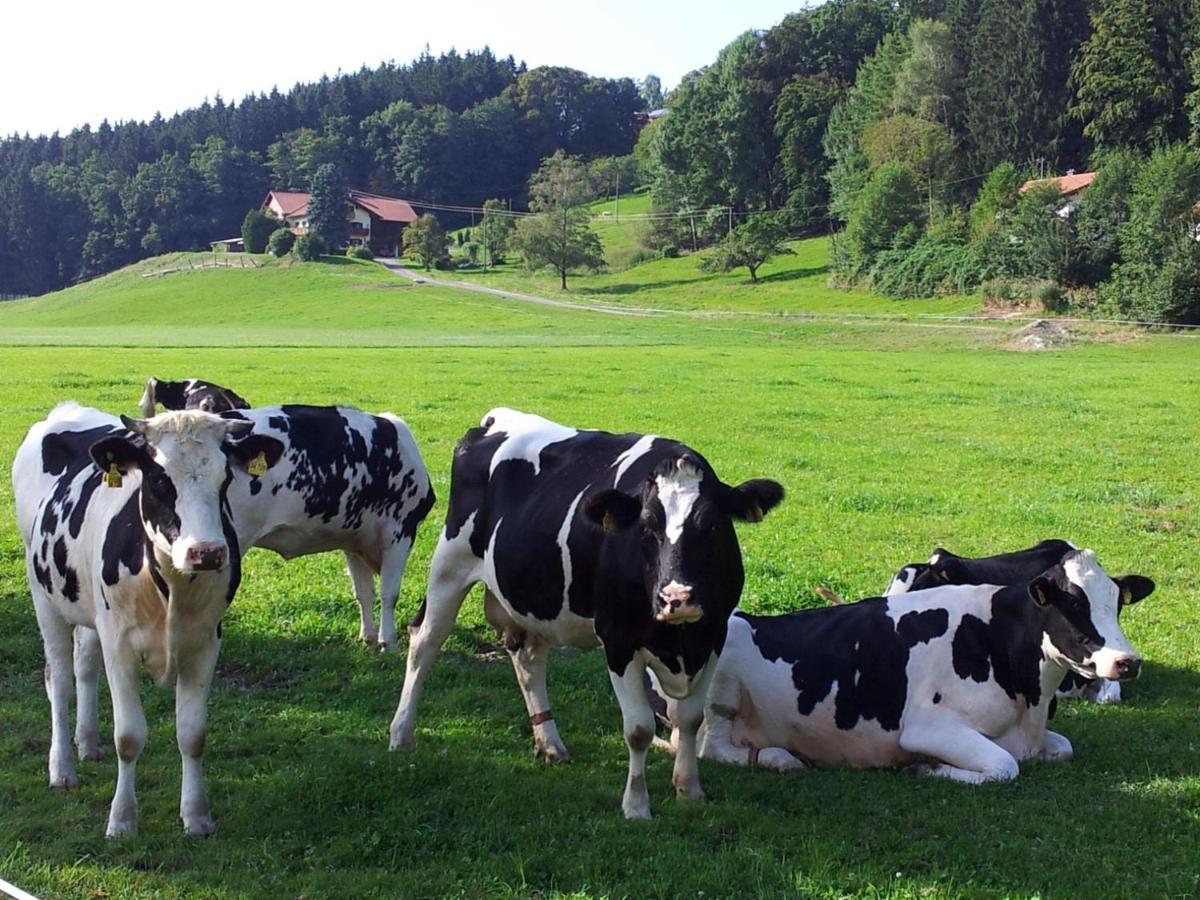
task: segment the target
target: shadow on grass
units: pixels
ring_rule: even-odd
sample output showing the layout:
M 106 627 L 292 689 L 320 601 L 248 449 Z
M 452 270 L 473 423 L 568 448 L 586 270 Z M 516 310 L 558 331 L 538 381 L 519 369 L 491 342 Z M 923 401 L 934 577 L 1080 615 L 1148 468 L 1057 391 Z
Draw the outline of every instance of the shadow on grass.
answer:
M 619 715 L 599 653 L 554 653 L 550 667 L 552 706 L 575 763 L 550 769 L 533 759 L 526 715 L 507 659 L 474 628 L 459 628 L 426 682 L 414 751 L 388 753 L 386 731 L 404 674 L 404 654 L 376 655 L 347 640 L 295 639 L 228 627 L 212 700 L 207 762 L 209 791 L 220 830 L 213 841 L 193 842 L 180 836 L 175 814 L 179 788 L 171 693 L 142 687 L 152 738 L 139 770 L 143 831 L 135 840 L 105 843 L 101 835 L 116 768 L 112 758 L 83 767 L 83 787 L 67 795 L 46 791 L 23 756 L 46 753 L 43 743 L 24 751 L 22 739 L 45 739 L 48 721 L 33 612 L 12 593 L 0 598 L 0 651 L 7 653 L 2 707 L 15 710 L 3 757 L 6 776 L 23 773 L 1 792 L 0 833 L 21 841 L 30 862 L 10 875 L 45 894 L 123 886 L 133 870 L 150 890 L 257 896 L 353 891 L 364 896 L 580 892 L 619 895 L 851 894 L 1072 893 L 1102 874 L 1105 893 L 1188 893 L 1200 839 L 1192 820 L 1195 799 L 1171 780 L 1192 776 L 1200 675 L 1190 669 L 1149 664 L 1122 707 L 1064 704 L 1053 726 L 1074 742 L 1078 760 L 1070 764 L 1028 763 L 1015 783 L 973 787 L 885 772 L 820 770 L 789 776 L 704 762 L 701 773 L 710 802 L 686 805 L 671 796 L 669 756 L 652 753 L 647 772 L 655 823 L 626 823 L 618 812 L 626 765 Z M 1098 859 L 1094 841 L 1078 841 L 1081 808 L 1090 821 L 1115 823 Z M 100 728 L 107 734 L 112 724 L 106 705 Z M 86 875 L 69 870 L 87 857 Z
M 792 269 L 759 277 L 759 283 L 780 283 L 828 274 L 831 269 L 828 265 L 812 267 Z

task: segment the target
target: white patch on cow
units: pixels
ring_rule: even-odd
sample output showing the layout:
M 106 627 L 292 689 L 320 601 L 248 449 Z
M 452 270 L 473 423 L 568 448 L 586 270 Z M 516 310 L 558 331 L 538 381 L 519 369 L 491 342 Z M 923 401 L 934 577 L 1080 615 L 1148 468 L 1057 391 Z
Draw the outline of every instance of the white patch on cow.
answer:
M 614 484 L 619 485 L 622 477 L 632 464 L 651 449 L 653 442 L 657 439 L 657 435 L 643 435 L 640 439 L 617 457 L 613 464 L 616 469 L 614 477 Z
M 888 596 L 902 594 L 908 592 L 915 579 L 917 571 L 916 566 L 904 566 L 894 577 L 883 596 Z
M 664 509 L 666 520 L 664 529 L 668 541 L 674 545 L 681 537 L 684 526 L 700 493 L 700 487 L 703 475 L 699 469 L 680 460 L 676 469 L 668 474 L 656 476 L 659 499 Z
M 568 541 L 569 531 L 578 505 L 586 489 L 585 487 L 574 499 L 570 505 L 557 535 L 557 542 L 560 548 L 563 567 L 564 586 L 563 591 L 563 606 L 567 608 L 569 601 L 569 593 L 572 583 L 573 573 Z
M 488 429 L 488 434 L 503 432 L 508 436 L 491 459 L 489 474 L 493 474 L 500 463 L 511 459 L 528 461 L 533 467 L 535 475 L 540 474 L 540 457 L 543 450 L 551 444 L 567 440 L 578 434 L 577 430 L 553 422 L 542 417 L 506 408 L 495 408 L 486 415 L 481 424 Z

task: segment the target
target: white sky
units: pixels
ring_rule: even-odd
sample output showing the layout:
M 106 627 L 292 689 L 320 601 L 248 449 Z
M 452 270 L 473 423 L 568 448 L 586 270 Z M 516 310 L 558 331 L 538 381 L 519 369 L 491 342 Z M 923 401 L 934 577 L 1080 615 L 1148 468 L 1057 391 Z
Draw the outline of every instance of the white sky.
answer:
M 665 88 L 673 87 L 686 72 L 712 62 L 719 50 L 747 28 L 766 29 L 805 4 L 805 0 L 610 0 L 601 3 L 552 0 L 446 0 L 344 4 L 303 0 L 237 0 L 183 3 L 178 0 L 26 0 L 4 4 L 0 33 L 0 135 L 66 132 L 82 124 L 152 118 L 156 111 L 167 117 L 219 94 L 228 102 L 277 86 L 284 92 L 294 84 L 386 61 L 409 63 L 428 44 L 434 55 L 453 47 L 461 53 L 488 45 L 498 57 L 512 56 L 533 66 L 563 64 L 604 77 L 659 75 Z

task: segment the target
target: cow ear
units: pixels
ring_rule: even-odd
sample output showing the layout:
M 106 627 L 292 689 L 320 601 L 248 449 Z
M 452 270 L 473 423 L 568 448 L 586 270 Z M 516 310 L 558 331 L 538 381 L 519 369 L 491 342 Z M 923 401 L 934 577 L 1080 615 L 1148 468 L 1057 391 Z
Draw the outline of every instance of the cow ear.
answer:
M 1114 579 L 1119 589 L 1119 606 L 1131 605 L 1144 599 L 1155 590 L 1155 583 L 1150 578 L 1135 574 L 1130 574 Z
M 735 518 L 749 522 L 760 522 L 766 514 L 782 501 L 785 489 L 778 483 L 767 479 L 751 479 L 735 487 L 726 488 L 722 505 L 725 512 Z
M 271 436 L 256 434 L 251 434 L 241 439 L 227 438 L 222 444 L 227 456 L 236 464 L 246 469 L 251 475 L 259 476 L 278 462 L 285 449 L 282 442 Z
M 96 466 L 103 472 L 111 472 L 114 466 L 118 474 L 125 474 L 132 470 L 143 468 L 150 462 L 150 456 L 140 438 L 131 438 L 119 435 L 110 435 L 90 445 L 89 453 Z
M 1029 583 L 1029 596 L 1040 606 L 1046 606 L 1054 603 L 1063 593 L 1062 589 L 1053 578 L 1042 574 Z
M 584 516 L 590 521 L 602 527 L 606 532 L 613 533 L 629 527 L 635 523 L 640 515 L 642 507 L 640 499 L 614 489 L 609 489 L 594 495 L 585 502 L 583 508 Z

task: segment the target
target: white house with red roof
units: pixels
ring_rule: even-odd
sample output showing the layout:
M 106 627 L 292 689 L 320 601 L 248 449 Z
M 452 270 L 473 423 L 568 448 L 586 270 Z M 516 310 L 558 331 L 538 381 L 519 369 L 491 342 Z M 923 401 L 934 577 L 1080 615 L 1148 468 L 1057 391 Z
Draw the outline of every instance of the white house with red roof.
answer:
M 348 237 L 351 243 L 368 245 L 377 255 L 399 256 L 402 230 L 418 216 L 409 201 L 354 190 L 349 191 L 350 204 Z M 270 191 L 261 207 L 281 220 L 294 234 L 301 235 L 308 231 L 308 208 L 311 198 L 310 193 L 291 191 Z
M 1083 192 L 1094 180 L 1098 173 L 1094 171 L 1079 173 L 1069 170 L 1066 175 L 1048 178 L 1030 180 L 1021 185 L 1018 192 L 1023 193 L 1036 186 L 1046 186 L 1053 185 L 1057 187 L 1061 196 L 1067 202 L 1056 212 L 1061 218 L 1068 218 L 1075 212 Z

